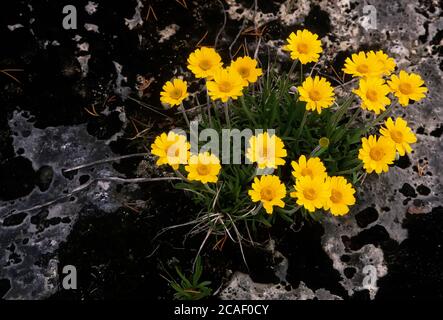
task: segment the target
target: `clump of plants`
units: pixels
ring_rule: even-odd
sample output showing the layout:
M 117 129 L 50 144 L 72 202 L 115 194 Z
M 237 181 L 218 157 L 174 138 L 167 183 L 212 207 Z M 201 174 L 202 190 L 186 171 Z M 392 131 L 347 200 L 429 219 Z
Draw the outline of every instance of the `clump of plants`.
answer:
M 212 293 L 212 289 L 208 286 L 212 285 L 210 281 L 203 281 L 201 280 L 203 269 L 200 256 L 196 257 L 195 267 L 193 272 L 190 276 L 185 276 L 178 266 L 175 266 L 175 270 L 179 279 L 180 280 L 176 280 L 171 274 L 165 270 L 168 276 L 169 277 L 162 276 L 169 284 L 175 292 L 173 298 L 179 300 L 198 300 L 203 299 L 209 297 Z
M 367 174 L 387 172 L 397 156 L 411 152 L 411 145 L 418 140 L 403 118 L 391 118 L 391 111 L 399 105 L 406 108 L 410 103 L 424 98 L 427 90 L 420 75 L 397 69 L 395 61 L 382 51 L 359 52 L 346 59 L 343 71 L 354 79 L 335 88 L 328 79 L 318 74 L 317 62 L 323 49 L 319 37 L 306 29 L 290 34 L 284 49 L 289 52 L 293 63 L 288 73 L 281 73 L 270 63 L 265 67 L 256 59 L 246 56 L 237 58 L 226 66 L 214 48 L 202 47 L 190 54 L 187 67 L 204 86 L 208 101 L 197 106 L 186 102 L 189 95 L 186 81 L 180 78 L 173 79 L 165 84 L 161 93 L 161 102 L 171 108 L 178 106 L 191 130 L 163 132 L 151 145 L 152 154 L 158 157 L 157 165 L 170 167 L 181 180 L 174 187 L 187 191 L 202 210 L 190 214 L 188 226 L 192 226 L 191 234 L 206 233 L 205 241 L 212 235 L 224 240 L 228 238 L 240 244 L 245 241 L 254 242 L 254 233 L 260 226 L 271 227 L 278 218 L 292 223 L 296 214 L 317 220 L 326 215 L 345 216 L 357 201 L 356 192 Z M 208 133 L 205 138 L 195 136 L 186 111 L 199 109 L 197 128 Z M 218 136 L 224 143 L 229 132 L 228 144 L 208 143 L 209 137 Z M 230 139 L 240 133 L 241 145 Z M 305 71 L 307 63 L 315 63 L 314 67 Z M 361 114 L 370 114 L 369 120 Z

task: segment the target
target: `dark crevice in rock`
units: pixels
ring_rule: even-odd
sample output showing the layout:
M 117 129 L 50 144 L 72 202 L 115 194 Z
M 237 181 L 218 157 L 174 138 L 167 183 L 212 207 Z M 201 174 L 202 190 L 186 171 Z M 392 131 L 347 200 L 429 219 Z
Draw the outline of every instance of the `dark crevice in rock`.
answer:
M 440 206 L 432 209 L 431 213 L 419 215 L 407 215 L 403 225 L 408 231 L 409 237 L 399 245 L 398 250 L 385 252 L 385 257 L 389 271 L 387 275 L 378 282 L 380 288 L 376 298 L 384 300 L 389 299 L 416 299 L 434 299 L 443 295 L 443 280 L 441 267 L 443 264 L 443 234 L 440 227 L 443 223 L 443 207 Z
M 36 173 L 36 184 L 42 192 L 44 192 L 48 190 L 53 180 L 54 174 L 53 169 L 49 166 L 42 166 Z
M 8 227 L 20 225 L 24 221 L 27 216 L 27 213 L 23 212 L 21 213 L 13 214 L 7 217 L 3 220 L 3 226 Z
M 314 5 L 305 19 L 304 22 L 305 27 L 312 32 L 317 33 L 321 39 L 331 31 L 331 25 L 330 21 L 329 14 L 321 9 L 319 5 Z
M 294 232 L 290 231 L 286 232 L 284 237 L 277 246 L 277 250 L 281 252 L 288 260 L 289 266 L 287 276 L 288 282 L 295 288 L 299 286 L 300 281 L 303 281 L 307 287 L 313 290 L 324 288 L 328 290 L 332 293 L 346 298 L 347 293 L 339 283 L 341 277 L 337 270 L 333 268 L 331 260 L 322 248 L 320 239 L 324 232 L 323 227 L 319 224 L 306 223 L 299 232 Z
M 439 124 L 441 125 L 437 127 L 437 128 L 430 132 L 430 135 L 438 138 L 439 136 L 440 138 L 443 132 L 443 124 Z
M 431 190 L 427 187 L 425 185 L 421 184 L 422 185 L 419 185 L 416 189 L 419 194 L 422 195 L 426 196 L 430 194 Z
M 389 241 L 393 241 L 384 227 L 380 225 L 377 225 L 365 230 L 364 230 L 357 235 L 351 238 L 345 243 L 349 248 L 351 250 L 356 251 L 361 249 L 365 245 L 369 244 L 373 244 L 378 247 L 382 245 L 386 245 Z
M 402 169 L 406 169 L 411 166 L 412 163 L 411 162 L 408 155 L 406 154 L 403 156 L 399 157 L 399 159 L 394 162 L 394 165 Z
M 354 274 L 355 276 L 356 270 L 356 269 L 352 267 L 348 267 L 343 270 L 343 271 L 346 277 L 349 279 L 353 278 Z
M 399 189 L 399 192 L 403 194 L 406 197 L 414 198 L 418 196 L 417 195 L 413 187 L 408 183 L 404 183 L 401 189 Z
M 27 195 L 35 188 L 35 173 L 31 161 L 23 157 L 15 157 L 7 160 L 0 164 L 0 200 L 13 200 Z
M 376 209 L 372 207 L 369 207 L 365 209 L 356 214 L 355 219 L 356 217 L 357 224 L 360 228 L 364 228 L 366 227 L 377 220 L 379 215 Z

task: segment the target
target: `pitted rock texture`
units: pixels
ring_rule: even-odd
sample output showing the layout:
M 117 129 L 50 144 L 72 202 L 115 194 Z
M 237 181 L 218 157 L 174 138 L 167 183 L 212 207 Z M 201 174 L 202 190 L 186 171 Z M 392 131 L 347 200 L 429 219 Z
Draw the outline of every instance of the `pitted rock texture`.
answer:
M 396 60 L 398 68 L 421 74 L 429 90 L 427 98 L 406 108 L 397 107 L 393 115 L 405 118 L 418 138 L 413 153 L 397 160 L 396 165 L 386 175 L 372 175 L 365 180 L 364 185 L 358 194 L 358 203 L 345 218 L 327 217 L 323 223 L 325 231 L 322 237 L 322 246 L 333 262 L 333 266 L 341 275 L 341 284 L 352 297 L 356 292 L 367 291 L 371 299 L 376 298 L 379 280 L 390 272 L 384 251 L 391 253 L 392 247 L 396 247 L 408 238 L 408 229 L 403 226 L 410 215 L 441 214 L 443 191 L 441 173 L 443 169 L 441 129 L 443 121 L 442 90 L 442 59 L 441 52 L 443 23 L 442 8 L 437 1 L 369 1 L 365 3 L 358 1 L 312 1 L 310 6 L 307 2 L 284 1 L 280 4 L 274 1 L 271 9 L 258 7 L 258 11 L 244 2 L 228 1 L 230 5 L 228 12 L 231 19 L 238 20 L 244 19 L 260 27 L 276 20 L 281 26 L 306 27 L 321 35 L 324 51 L 318 65 L 320 70 L 332 75 L 331 68 L 335 68 L 339 73 L 346 56 L 359 50 L 382 49 Z M 376 11 L 376 29 L 365 29 L 364 5 L 370 4 Z M 275 49 L 283 63 L 287 56 L 280 48 L 286 40 L 283 36 L 279 39 L 269 39 L 267 45 Z M 413 192 L 406 195 L 400 191 L 406 183 Z M 276 291 L 271 285 L 267 290 L 262 296 Z M 373 279 L 366 278 L 369 274 L 370 270 L 375 270 Z M 249 298 L 254 297 L 256 293 L 251 291 Z M 244 297 L 245 293 L 241 292 L 238 297 Z M 442 245 L 441 238 L 437 241 Z
M 314 291 L 310 289 L 302 282 L 298 288 L 294 289 L 290 287 L 286 287 L 280 284 L 275 285 L 271 284 L 264 284 L 256 283 L 246 274 L 238 272 L 232 276 L 228 286 L 219 294 L 221 299 L 226 300 L 276 300 L 311 300 L 315 298 L 321 300 L 342 300 L 341 298 L 332 294 L 328 291 L 323 289 L 319 289 L 314 292 Z
M 16 151 L 21 150 L 21 157 L 29 161 L 31 169 L 41 173 L 36 178 L 37 184 L 44 184 L 45 188 L 34 186 L 26 195 L 16 200 L 0 201 L 0 241 L 2 250 L 0 257 L 0 278 L 9 282 L 10 288 L 3 298 L 10 299 L 41 299 L 49 296 L 58 290 L 58 269 L 57 250 L 61 242 L 65 241 L 81 212 L 93 215 L 95 210 L 111 213 L 119 208 L 123 199 L 116 191 L 116 185 L 108 182 L 96 183 L 81 192 L 74 191 L 98 177 L 119 175 L 110 164 L 81 169 L 76 172 L 64 173 L 63 170 L 78 165 L 103 159 L 114 155 L 109 146 L 88 134 L 85 125 L 63 127 L 49 127 L 43 130 L 35 128 L 29 118 L 22 113 L 15 113 L 9 123 L 13 137 L 13 146 Z M 46 205 L 40 208 L 28 210 L 41 205 Z M 18 167 L 12 170 L 22 170 Z

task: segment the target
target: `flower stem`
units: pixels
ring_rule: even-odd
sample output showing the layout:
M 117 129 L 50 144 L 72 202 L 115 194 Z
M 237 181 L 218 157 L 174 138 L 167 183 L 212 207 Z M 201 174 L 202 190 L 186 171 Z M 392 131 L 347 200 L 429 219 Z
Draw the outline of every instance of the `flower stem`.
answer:
M 346 170 L 338 172 L 335 173 L 336 176 L 340 175 L 351 174 L 356 171 L 360 170 L 363 166 L 363 163 L 361 163 L 355 167 L 351 169 Z
M 304 83 L 303 82 L 303 64 L 300 64 L 300 84 Z
M 179 109 L 181 112 L 186 122 L 188 127 L 190 127 L 190 123 L 185 110 L 183 103 L 181 103 L 179 107 Z
M 176 173 L 175 174 L 180 178 L 185 181 L 189 181 L 178 169 L 173 171 Z
M 212 194 L 216 194 L 216 192 L 212 189 L 211 189 L 207 183 L 205 183 L 203 184 L 206 189 Z
M 294 71 L 297 64 L 299 60 L 294 60 L 292 64 L 288 73 L 287 79 L 288 77 L 288 80 Z
M 391 113 L 394 107 L 394 104 L 391 104 L 385 111 L 375 118 L 375 119 L 370 125 L 366 127 L 364 131 L 366 132 L 376 125 L 380 120 L 382 120 Z
M 348 122 L 345 126 L 346 129 L 348 129 L 361 113 L 361 107 L 358 107 Z
M 300 125 L 299 129 L 297 133 L 297 137 L 295 138 L 299 138 L 301 134 L 305 124 L 306 124 L 307 118 L 309 111 L 306 109 L 304 113 L 303 118 Z
M 302 206 L 295 206 L 297 207 L 292 208 L 294 209 L 286 210 L 282 208 L 279 208 L 279 212 L 280 211 L 286 214 L 290 215 L 298 211 L 301 207 Z
M 230 118 L 229 115 L 228 102 L 225 102 L 224 105 L 224 109 L 226 121 L 229 128 L 231 128 Z

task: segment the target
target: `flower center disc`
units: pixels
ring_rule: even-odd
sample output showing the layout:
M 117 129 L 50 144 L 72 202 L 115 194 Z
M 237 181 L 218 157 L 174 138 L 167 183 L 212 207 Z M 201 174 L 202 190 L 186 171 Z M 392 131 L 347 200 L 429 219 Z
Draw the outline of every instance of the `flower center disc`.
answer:
M 173 90 L 172 90 L 170 94 L 171 98 L 176 99 L 180 98 L 182 94 L 182 90 L 180 89 L 175 89 Z
M 249 75 L 249 69 L 245 67 L 241 67 L 243 68 L 239 68 L 238 71 L 240 75 L 244 78 L 247 78 Z
M 178 157 L 180 153 L 180 148 L 174 145 L 170 145 L 172 146 L 168 147 L 167 151 L 167 155 L 170 157 Z
M 201 62 L 200 60 L 199 66 L 201 69 L 205 71 L 210 69 L 211 68 L 211 64 L 209 60 L 202 60 Z
M 340 203 L 343 197 L 342 193 L 340 191 L 333 189 L 331 192 L 331 196 L 330 198 L 333 203 Z
M 230 83 L 226 81 L 219 83 L 219 90 L 222 92 L 230 92 L 232 88 L 232 87 L 231 83 Z
M 312 201 L 313 200 L 316 198 L 316 192 L 314 188 L 308 188 L 303 191 L 304 198 L 305 197 L 307 199 Z
M 407 83 L 400 83 L 399 88 L 400 92 L 403 94 L 407 95 L 411 93 L 412 93 L 412 88 L 411 84 Z
M 319 101 L 321 98 L 321 93 L 317 90 L 314 89 L 310 91 L 309 94 L 310 99 L 314 101 Z
M 204 176 L 209 174 L 210 170 L 210 169 L 208 165 L 201 164 L 197 166 L 197 171 L 199 174 L 200 175 Z
M 376 90 L 368 89 L 366 95 L 367 99 L 370 99 L 368 100 L 375 102 L 373 101 L 377 101 L 377 97 L 378 95 Z
M 260 191 L 260 195 L 263 200 L 270 201 L 274 198 L 274 191 L 269 187 L 265 187 Z
M 308 46 L 307 44 L 302 42 L 297 45 L 297 50 L 300 52 L 298 53 L 306 54 L 308 51 Z
M 403 140 L 403 136 L 402 132 L 401 132 L 397 130 L 392 130 L 390 133 L 392 140 L 393 140 L 397 143 L 401 143 Z
M 369 70 L 369 68 L 367 64 L 361 64 L 357 66 L 357 71 L 360 73 L 367 73 Z
M 374 147 L 370 150 L 370 154 L 369 154 L 372 159 L 376 161 L 380 161 L 383 157 L 384 156 L 384 152 L 382 148 L 378 147 Z

